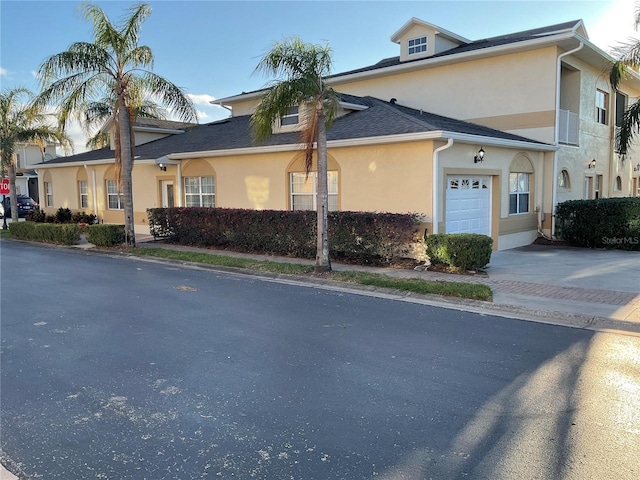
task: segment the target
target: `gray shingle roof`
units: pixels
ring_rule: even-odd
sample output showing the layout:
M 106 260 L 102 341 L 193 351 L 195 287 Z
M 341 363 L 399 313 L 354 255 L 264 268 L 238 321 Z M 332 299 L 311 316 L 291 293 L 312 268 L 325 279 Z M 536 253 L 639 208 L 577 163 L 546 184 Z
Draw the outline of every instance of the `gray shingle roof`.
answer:
M 351 95 L 342 95 L 343 101 L 364 105 L 366 109 L 349 113 L 337 119 L 327 133 L 327 141 L 353 139 L 439 131 L 481 136 L 505 140 L 527 142 L 533 145 L 543 145 L 542 143 L 523 137 L 479 125 L 434 114 L 369 97 L 359 97 Z M 223 150 L 229 150 L 262 146 L 291 145 L 299 143 L 299 132 L 274 134 L 264 142 L 257 144 L 252 141 L 250 127 L 250 115 L 229 118 L 219 121 L 187 128 L 184 133 L 170 136 L 137 146 L 134 151 L 137 159 L 155 159 L 175 153 L 184 153 Z M 47 162 L 45 164 L 80 163 L 94 160 L 113 159 L 113 152 L 108 147 L 67 157 L 60 157 Z

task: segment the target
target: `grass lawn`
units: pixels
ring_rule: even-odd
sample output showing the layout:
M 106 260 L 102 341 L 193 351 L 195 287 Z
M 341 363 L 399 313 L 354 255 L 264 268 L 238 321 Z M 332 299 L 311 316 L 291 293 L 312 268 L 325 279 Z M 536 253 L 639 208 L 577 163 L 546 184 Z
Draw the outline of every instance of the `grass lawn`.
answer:
M 10 236 L 9 230 L 7 229 L 1 229 L 1 223 L 0 224 L 0 239 L 5 238 L 9 238 Z M 0 221 L 1 222 L 1 219 Z
M 347 272 L 331 272 L 329 278 L 342 282 L 373 286 L 423 294 L 432 294 L 487 301 L 492 301 L 492 290 L 486 285 L 474 283 L 439 281 L 431 281 L 414 278 L 397 278 L 386 275 L 359 271 L 351 271 Z M 312 273 L 315 268 L 311 265 L 255 260 L 208 253 L 176 250 L 154 247 L 137 247 L 128 251 L 135 255 L 146 256 L 214 265 L 248 269 L 273 273 L 303 275 Z

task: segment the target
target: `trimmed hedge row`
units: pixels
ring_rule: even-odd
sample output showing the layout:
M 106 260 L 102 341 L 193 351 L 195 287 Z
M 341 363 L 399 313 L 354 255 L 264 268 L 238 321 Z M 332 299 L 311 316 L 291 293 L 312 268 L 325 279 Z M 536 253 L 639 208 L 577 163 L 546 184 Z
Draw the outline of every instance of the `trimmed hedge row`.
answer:
M 75 224 L 50 224 L 25 221 L 26 222 L 14 222 L 9 225 L 9 230 L 12 237 L 19 239 L 37 241 L 56 244 L 68 245 L 72 245 L 76 243 L 80 240 L 80 227 Z
M 571 245 L 583 247 L 598 248 L 614 248 L 626 250 L 640 250 L 640 198 L 610 198 L 590 200 L 574 200 L 563 202 L 557 205 L 556 214 L 556 235 Z
M 293 256 L 301 258 L 316 258 L 316 211 L 292 211 L 181 207 L 148 209 L 150 231 L 156 237 L 163 237 L 174 243 L 207 247 L 227 248 L 236 250 Z M 417 228 L 419 219 L 417 214 L 401 214 L 339 211 L 329 213 L 329 240 L 331 257 L 339 261 L 363 264 L 384 265 L 392 263 L 393 259 L 407 257 L 413 245 L 420 242 Z
M 87 241 L 97 246 L 117 246 L 123 244 L 125 241 L 125 225 L 107 224 L 99 224 L 97 225 L 87 225 L 84 230 Z
M 492 251 L 493 239 L 486 235 L 466 233 L 459 234 L 435 234 L 427 235 L 425 239 L 427 256 L 428 256 L 432 264 L 443 264 L 448 265 L 462 271 L 482 268 L 487 265 L 490 261 Z

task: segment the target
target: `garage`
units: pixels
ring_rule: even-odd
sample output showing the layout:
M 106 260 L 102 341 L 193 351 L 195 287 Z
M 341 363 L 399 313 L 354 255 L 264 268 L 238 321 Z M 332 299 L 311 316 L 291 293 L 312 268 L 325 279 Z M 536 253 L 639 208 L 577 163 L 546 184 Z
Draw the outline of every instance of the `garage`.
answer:
M 474 233 L 490 235 L 490 226 L 491 184 L 489 176 L 449 175 L 447 179 L 447 184 L 445 201 L 446 215 L 445 229 L 446 233 Z

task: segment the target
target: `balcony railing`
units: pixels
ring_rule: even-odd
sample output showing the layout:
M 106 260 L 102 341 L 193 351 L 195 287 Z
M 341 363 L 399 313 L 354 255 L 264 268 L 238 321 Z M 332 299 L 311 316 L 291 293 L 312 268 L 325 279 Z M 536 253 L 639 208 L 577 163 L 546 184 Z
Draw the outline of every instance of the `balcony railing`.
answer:
M 572 145 L 579 145 L 579 115 L 569 111 L 560 109 L 559 114 L 559 126 L 558 133 L 559 131 L 558 143 Z

